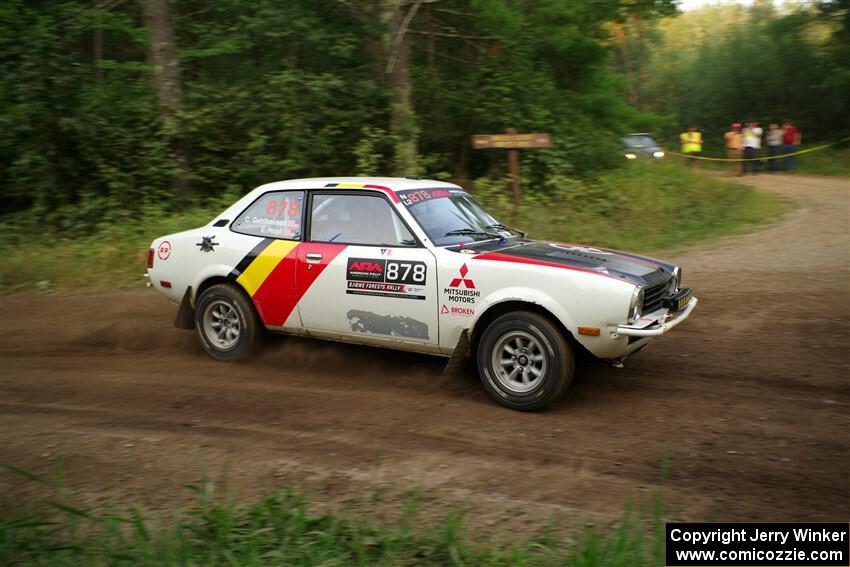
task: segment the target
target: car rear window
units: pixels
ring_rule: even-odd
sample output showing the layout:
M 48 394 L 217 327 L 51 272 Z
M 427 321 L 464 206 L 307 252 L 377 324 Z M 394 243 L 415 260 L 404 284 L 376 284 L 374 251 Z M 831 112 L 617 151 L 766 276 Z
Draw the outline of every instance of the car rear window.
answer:
M 232 223 L 231 229 L 236 232 L 261 237 L 294 240 L 300 239 L 303 213 L 304 191 L 277 191 L 264 194 L 253 203 Z

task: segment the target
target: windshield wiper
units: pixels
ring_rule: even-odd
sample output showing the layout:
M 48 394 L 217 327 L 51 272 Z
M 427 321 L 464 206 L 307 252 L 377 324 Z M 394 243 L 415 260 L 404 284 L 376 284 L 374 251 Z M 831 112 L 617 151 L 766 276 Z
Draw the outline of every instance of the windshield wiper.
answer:
M 516 229 L 508 226 L 501 223 L 493 223 L 485 226 L 485 228 L 491 228 L 499 230 L 504 230 L 513 232 L 518 234 L 523 237 L 525 236 L 525 232 Z
M 501 237 L 497 234 L 490 233 L 482 230 L 468 228 L 459 229 L 451 230 L 445 233 L 444 236 L 455 236 L 470 235 L 468 236 L 477 235 L 483 235 L 489 238 L 499 238 Z

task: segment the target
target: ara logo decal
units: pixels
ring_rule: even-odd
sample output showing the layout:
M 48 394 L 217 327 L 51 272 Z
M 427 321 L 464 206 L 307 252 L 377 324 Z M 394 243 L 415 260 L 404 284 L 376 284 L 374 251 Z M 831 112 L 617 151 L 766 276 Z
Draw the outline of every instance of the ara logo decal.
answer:
M 466 264 L 463 264 L 460 269 L 460 278 L 454 278 L 450 283 L 449 287 L 453 288 L 457 288 L 462 286 L 468 289 L 475 289 L 475 285 L 473 280 L 465 277 L 469 271 Z
M 165 261 L 170 257 L 171 251 L 171 243 L 165 239 L 159 246 L 157 252 L 159 259 Z
M 375 273 L 373 272 L 381 273 L 384 271 L 381 263 L 369 261 L 352 261 L 348 269 L 351 272 L 360 272 Z

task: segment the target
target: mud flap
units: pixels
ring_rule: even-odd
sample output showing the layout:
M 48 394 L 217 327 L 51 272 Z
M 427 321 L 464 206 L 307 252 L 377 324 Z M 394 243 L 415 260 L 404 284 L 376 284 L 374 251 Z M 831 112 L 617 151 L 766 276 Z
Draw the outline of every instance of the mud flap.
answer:
M 188 287 L 180 304 L 174 324 L 175 328 L 190 330 L 195 328 L 194 313 L 190 298 L 192 288 Z
M 468 330 L 463 330 L 456 346 L 444 369 L 443 374 L 446 375 L 451 375 L 459 373 L 462 371 L 466 357 L 469 351 L 469 335 Z

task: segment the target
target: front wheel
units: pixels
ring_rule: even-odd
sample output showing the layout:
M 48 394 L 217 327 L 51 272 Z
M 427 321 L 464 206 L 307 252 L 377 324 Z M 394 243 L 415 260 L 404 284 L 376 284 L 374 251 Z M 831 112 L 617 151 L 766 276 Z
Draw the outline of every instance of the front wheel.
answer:
M 246 358 L 251 354 L 259 334 L 259 327 L 255 312 L 244 294 L 233 286 L 228 284 L 212 285 L 202 293 L 196 304 L 195 317 L 196 328 L 202 345 L 209 355 L 218 360 L 225 361 L 238 361 Z
M 556 399 L 568 386 L 572 378 L 574 369 L 574 358 L 572 349 L 559 330 L 546 318 L 531 312 L 521 311 L 503 315 L 494 320 L 484 331 L 477 349 L 477 362 L 480 376 L 486 390 L 499 403 L 513 409 L 527 411 L 543 408 Z

